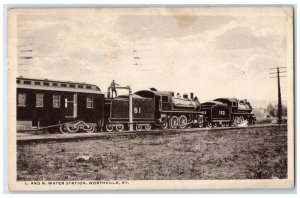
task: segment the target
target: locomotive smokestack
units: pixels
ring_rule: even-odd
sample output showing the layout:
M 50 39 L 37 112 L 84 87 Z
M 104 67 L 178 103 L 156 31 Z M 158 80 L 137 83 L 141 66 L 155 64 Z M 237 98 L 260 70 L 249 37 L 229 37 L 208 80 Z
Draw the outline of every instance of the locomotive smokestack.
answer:
M 190 99 L 194 99 L 194 93 L 192 91 L 190 94 Z

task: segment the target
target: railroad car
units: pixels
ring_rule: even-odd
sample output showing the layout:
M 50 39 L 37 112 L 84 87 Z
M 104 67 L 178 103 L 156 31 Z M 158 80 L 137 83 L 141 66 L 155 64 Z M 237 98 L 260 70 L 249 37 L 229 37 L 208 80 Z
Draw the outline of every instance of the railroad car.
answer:
M 178 97 L 175 97 L 173 92 L 165 91 L 158 91 L 153 88 L 149 90 L 143 90 L 135 92 L 135 94 L 141 97 L 151 99 L 154 109 L 154 117 L 155 125 L 163 129 L 171 128 L 172 129 L 178 128 L 182 129 L 192 125 L 200 127 L 204 126 L 203 125 L 203 116 L 200 110 L 200 104 L 197 98 L 194 98 L 192 92 L 190 100 L 186 94 L 182 98 Z
M 19 77 L 17 79 L 16 101 L 17 103 L 17 130 L 20 131 L 25 130 L 58 129 L 59 127 L 61 133 L 76 132 L 80 130 L 87 132 L 94 132 L 98 127 L 102 127 L 103 123 L 104 107 L 104 95 L 99 88 L 95 85 L 84 83 L 80 83 L 60 81 L 56 81 L 45 79 L 34 79 Z
M 112 130 L 122 131 L 129 128 L 129 95 L 124 95 L 114 98 L 106 98 L 105 105 L 105 127 L 106 131 L 114 131 Z M 135 130 L 140 131 L 144 129 L 147 130 L 151 130 L 155 122 L 154 115 L 154 104 L 151 99 L 142 97 L 134 94 L 132 96 L 132 108 L 133 122 L 133 126 Z
M 255 117 L 253 113 L 250 112 L 252 112 L 252 108 L 250 103 L 246 100 L 239 100 L 235 98 L 218 98 L 212 101 L 208 102 L 206 102 L 201 104 L 201 111 L 203 114 L 205 118 L 205 124 L 207 127 L 220 126 L 237 126 L 241 124 L 246 120 L 248 125 L 254 125 L 255 121 Z

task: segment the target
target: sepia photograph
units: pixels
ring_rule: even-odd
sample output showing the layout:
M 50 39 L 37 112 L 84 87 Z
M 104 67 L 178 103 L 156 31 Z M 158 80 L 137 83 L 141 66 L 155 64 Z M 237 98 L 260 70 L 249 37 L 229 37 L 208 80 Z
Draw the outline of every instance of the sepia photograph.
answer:
M 200 7 L 89 8 L 13 8 L 8 10 L 7 35 L 7 72 L 9 171 L 9 191 L 99 190 L 213 189 L 255 189 L 294 188 L 294 7 L 283 6 L 267 7 Z

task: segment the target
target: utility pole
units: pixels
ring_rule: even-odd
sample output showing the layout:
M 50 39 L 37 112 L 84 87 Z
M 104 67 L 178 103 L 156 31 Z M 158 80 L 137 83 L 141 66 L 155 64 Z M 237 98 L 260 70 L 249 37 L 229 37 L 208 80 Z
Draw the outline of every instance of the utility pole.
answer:
M 285 73 L 288 71 L 282 71 L 287 67 L 277 67 L 275 68 L 270 68 L 270 70 L 272 70 L 276 69 L 276 72 L 274 72 L 268 73 L 271 75 L 270 78 L 277 78 L 278 88 L 278 109 L 277 113 L 278 119 L 278 124 L 281 125 L 282 119 L 282 106 L 281 95 L 280 78 L 285 77 L 287 76 L 279 76 L 283 73 Z M 273 75 L 276 74 L 276 76 Z

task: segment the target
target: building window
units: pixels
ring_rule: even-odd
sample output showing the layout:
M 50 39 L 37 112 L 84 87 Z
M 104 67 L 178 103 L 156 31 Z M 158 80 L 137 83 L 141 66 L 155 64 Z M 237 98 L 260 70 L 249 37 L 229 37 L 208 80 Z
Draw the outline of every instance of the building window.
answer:
M 36 107 L 43 107 L 44 105 L 43 101 L 44 97 L 43 98 L 44 94 L 39 94 L 41 93 L 37 94 L 36 95 Z
M 24 93 L 19 93 L 18 96 L 18 105 L 16 106 L 22 107 L 26 107 L 26 94 Z
M 88 97 L 90 96 L 87 97 L 86 108 L 93 108 L 94 106 L 94 104 L 93 97 Z
M 53 108 L 60 108 L 60 95 L 53 95 Z

